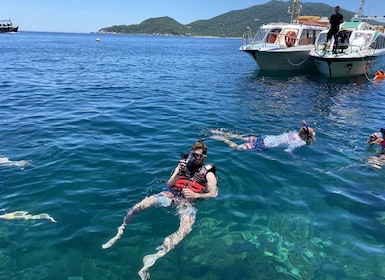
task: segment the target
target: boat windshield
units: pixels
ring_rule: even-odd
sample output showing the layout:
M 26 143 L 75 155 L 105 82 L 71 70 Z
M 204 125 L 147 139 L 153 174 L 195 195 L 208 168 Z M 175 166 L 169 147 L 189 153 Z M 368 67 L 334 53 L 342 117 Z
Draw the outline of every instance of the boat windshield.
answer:
M 277 27 L 271 27 L 265 28 L 261 27 L 256 34 L 254 38 L 254 42 L 255 42 L 274 43 L 282 29 Z
M 351 37 L 350 39 L 351 45 L 359 47 L 363 47 L 369 45 L 370 45 L 371 42 L 373 38 L 373 34 L 368 32 L 354 32 Z
M 327 31 L 325 34 L 325 32 L 321 32 L 323 33 L 320 33 L 316 41 L 316 44 L 324 44 L 322 43 L 326 42 Z

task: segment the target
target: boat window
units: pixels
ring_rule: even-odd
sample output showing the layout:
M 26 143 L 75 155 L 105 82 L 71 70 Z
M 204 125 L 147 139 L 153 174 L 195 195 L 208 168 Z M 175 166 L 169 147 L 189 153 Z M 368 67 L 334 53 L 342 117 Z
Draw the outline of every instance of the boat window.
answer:
M 279 33 L 281 32 L 281 28 L 272 28 L 269 33 L 267 37 L 267 41 L 265 42 L 270 43 L 274 43 L 278 37 Z
M 313 33 L 312 44 L 315 44 L 316 40 L 320 34 L 322 30 L 313 30 Z
M 356 46 L 357 46 L 361 47 L 370 43 L 372 38 L 372 34 L 363 32 L 357 32 L 353 34 L 352 33 L 352 37 L 350 41 L 351 41 L 351 45 Z
M 305 45 L 312 44 L 312 38 L 310 38 L 313 34 L 312 30 L 304 29 L 302 32 L 299 43 L 299 45 Z
M 371 48 L 376 49 L 381 49 L 385 48 L 385 37 L 383 36 L 377 35 L 376 39 L 371 43 Z
M 317 37 L 320 33 L 323 30 L 305 29 L 302 32 L 299 43 L 299 45 L 315 44 Z
M 320 33 L 317 39 L 317 44 L 323 44 L 326 40 L 327 32 L 325 33 Z

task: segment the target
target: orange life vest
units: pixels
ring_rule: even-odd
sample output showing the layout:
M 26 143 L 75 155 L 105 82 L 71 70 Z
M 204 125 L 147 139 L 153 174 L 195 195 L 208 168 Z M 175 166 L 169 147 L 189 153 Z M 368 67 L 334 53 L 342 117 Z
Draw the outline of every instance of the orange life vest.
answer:
M 180 176 L 175 184 L 171 189 L 175 191 L 179 192 L 186 188 L 191 190 L 196 193 L 202 193 L 206 191 L 207 184 L 206 175 L 208 172 L 212 172 L 215 174 L 216 170 L 215 165 L 211 164 L 206 164 L 202 166 L 192 175 L 194 176 L 190 177 L 186 174 Z
M 199 183 L 185 176 L 180 176 L 176 183 L 172 188 L 173 190 L 177 191 L 181 191 L 186 188 L 191 190 L 196 193 L 202 193 L 205 191 L 206 187 L 207 186 L 202 185 Z
M 385 73 L 381 70 L 380 70 L 376 72 L 374 78 L 374 80 L 381 80 L 385 79 Z

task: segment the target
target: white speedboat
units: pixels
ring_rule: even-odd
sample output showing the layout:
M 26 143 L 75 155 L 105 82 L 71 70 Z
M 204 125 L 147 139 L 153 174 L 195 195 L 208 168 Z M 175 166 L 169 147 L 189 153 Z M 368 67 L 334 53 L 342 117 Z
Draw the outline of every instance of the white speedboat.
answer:
M 299 16 L 300 12 L 301 6 L 297 7 L 298 1 L 294 0 L 293 8 L 291 12 L 291 23 L 275 23 L 265 24 L 261 26 L 254 37 L 252 37 L 250 28 L 245 32 L 240 50 L 250 54 L 254 59 L 261 70 L 302 70 L 316 67 L 309 55 L 310 50 L 314 48 L 315 41 L 320 32 L 327 29 L 328 22 L 328 18 L 321 18 L 317 16 Z
M 335 38 L 332 38 L 329 42 L 325 43 L 326 39 L 327 31 L 321 32 L 318 37 L 314 49 L 309 53 L 316 65 L 318 71 L 325 76 L 331 78 L 352 77 L 371 74 L 385 66 L 385 39 L 384 26 L 378 26 L 367 23 L 366 20 L 377 20 L 382 19 L 377 17 L 372 18 L 366 17 L 362 17 L 362 8 L 365 0 L 361 0 L 361 4 L 358 13 L 352 18 L 351 22 L 345 22 L 340 25 L 340 30 L 345 29 L 349 37 L 348 42 L 335 44 Z

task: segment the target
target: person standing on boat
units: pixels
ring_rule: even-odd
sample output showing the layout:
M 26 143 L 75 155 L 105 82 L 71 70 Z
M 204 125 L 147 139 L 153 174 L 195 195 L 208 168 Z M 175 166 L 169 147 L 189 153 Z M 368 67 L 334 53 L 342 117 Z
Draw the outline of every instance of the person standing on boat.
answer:
M 178 164 L 173 173 L 166 183 L 167 188 L 161 192 L 145 198 L 127 211 L 127 215 L 123 218 L 123 223 L 118 229 L 118 234 L 106 243 L 101 246 L 104 249 L 110 248 L 123 233 L 124 228 L 131 222 L 136 214 L 151 207 L 174 207 L 179 218 L 180 222 L 178 230 L 165 238 L 162 245 L 159 246 L 156 253 L 144 256 L 143 261 L 143 267 L 138 273 L 142 280 L 149 279 L 148 269 L 156 262 L 156 260 L 163 256 L 171 250 L 178 244 L 190 233 L 195 222 L 197 210 L 195 206 L 198 200 L 208 198 L 216 198 L 218 194 L 215 164 L 203 162 L 207 156 L 207 146 L 203 143 L 204 138 L 193 144 L 189 154 L 183 154 Z
M 368 157 L 366 161 L 373 167 L 380 169 L 385 165 L 385 138 L 384 140 L 385 134 L 385 128 L 381 128 L 379 132 L 374 132 L 370 135 L 368 140 L 367 143 L 370 144 L 376 144 L 380 146 L 381 148 L 381 152 L 377 155 Z
M 219 130 L 211 130 L 212 135 L 210 138 L 217 140 L 222 141 L 231 147 L 239 151 L 248 150 L 255 150 L 262 151 L 266 150 L 270 148 L 281 146 L 286 146 L 285 151 L 292 152 L 296 148 L 308 144 L 312 143 L 315 139 L 315 133 L 314 129 L 308 126 L 305 120 L 302 120 L 303 126 L 298 132 L 294 131 L 277 135 L 251 136 L 246 136 L 223 131 Z M 237 139 L 245 141 L 245 143 L 239 145 L 234 142 L 230 140 L 230 138 Z
M 327 43 L 334 35 L 335 38 L 339 31 L 339 28 L 340 24 L 344 22 L 344 20 L 343 15 L 339 12 L 340 10 L 340 6 L 336 6 L 335 9 L 335 13 L 331 15 L 329 22 L 330 24 L 330 28 L 327 34 L 327 35 L 325 43 L 326 45 Z

